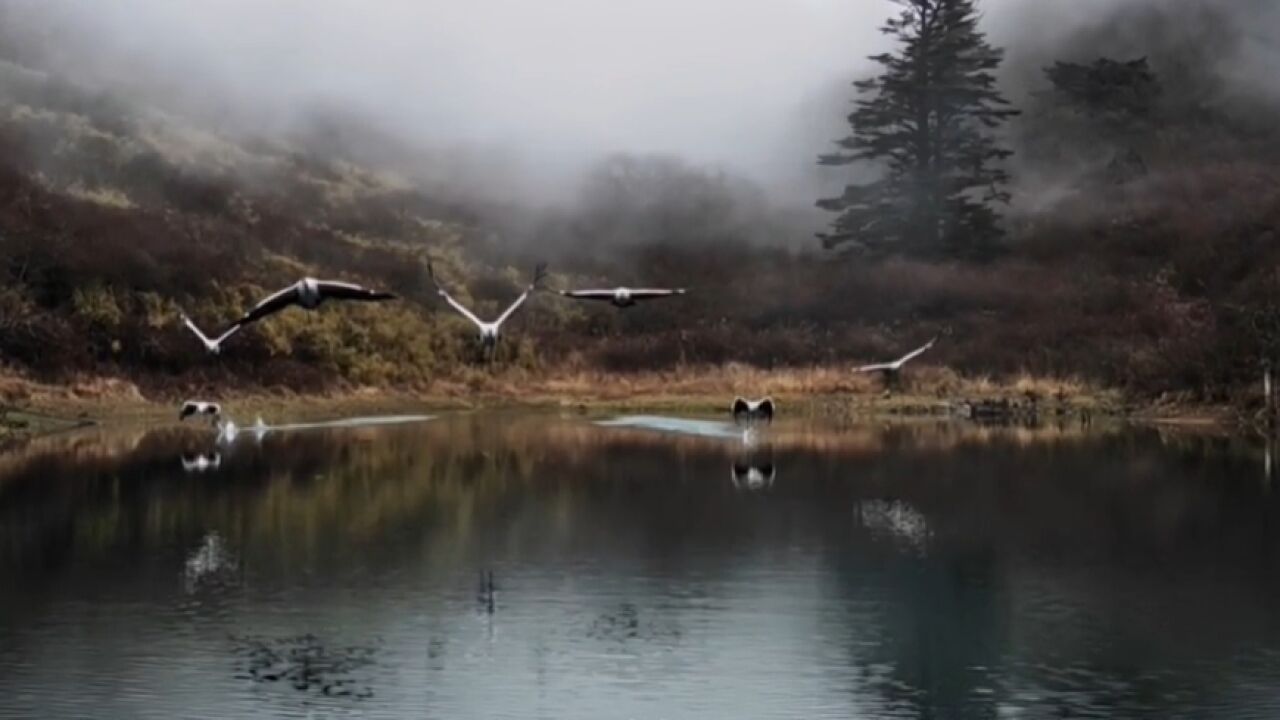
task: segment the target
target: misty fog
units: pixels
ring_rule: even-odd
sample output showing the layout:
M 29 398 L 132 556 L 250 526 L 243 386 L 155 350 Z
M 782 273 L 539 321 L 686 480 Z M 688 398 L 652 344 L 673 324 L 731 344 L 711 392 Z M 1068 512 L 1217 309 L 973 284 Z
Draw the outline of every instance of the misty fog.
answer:
M 849 84 L 866 65 L 864 57 L 886 47 L 876 26 L 895 8 L 883 0 L 662 0 L 623 3 L 571 0 L 535 3 L 516 0 L 352 2 L 348 0 L 129 0 L 122 2 L 47 0 L 17 4 L 15 12 L 50 28 L 58 46 L 43 45 L 46 61 L 87 82 L 132 90 L 229 125 L 287 130 L 317 110 L 337 110 L 426 147 L 459 147 L 502 156 L 521 172 L 538 178 L 529 186 L 545 189 L 577 174 L 584 164 L 611 152 L 668 154 L 746 174 L 773 190 L 812 184 L 812 159 L 842 129 Z M 996 42 L 1063 32 L 1106 1 L 1051 3 L 1004 0 L 988 2 L 987 10 Z
M 327 115 L 397 138 L 425 155 L 411 172 L 537 203 L 576 195 L 584 170 L 610 153 L 670 155 L 692 164 L 746 176 L 779 204 L 806 205 L 847 179 L 847 172 L 816 168 L 813 159 L 846 130 L 843 117 L 853 92 L 848 84 L 869 69 L 866 56 L 887 48 L 877 26 L 896 8 L 885 0 L 654 0 L 643 2 L 476 0 L 469 2 L 401 0 L 361 3 L 344 0 L 124 0 L 46 0 L 2 5 L 42 64 L 84 83 L 134 95 L 160 106 L 197 116 L 220 131 L 291 134 Z M 1006 92 L 1016 105 L 1041 81 L 1041 70 L 1084 28 L 1097 43 L 1115 12 L 1147 12 L 1167 16 L 1167 38 L 1115 36 L 1095 50 L 1109 53 L 1161 42 L 1211 41 L 1197 9 L 1217 5 L 1200 0 L 1165 2 L 1157 0 L 986 0 L 984 21 L 995 45 L 1007 47 Z M 1231 3 L 1238 17 L 1219 31 L 1228 45 L 1214 56 L 1220 71 L 1253 90 L 1271 83 L 1275 50 L 1264 28 L 1276 25 L 1280 12 L 1261 0 Z

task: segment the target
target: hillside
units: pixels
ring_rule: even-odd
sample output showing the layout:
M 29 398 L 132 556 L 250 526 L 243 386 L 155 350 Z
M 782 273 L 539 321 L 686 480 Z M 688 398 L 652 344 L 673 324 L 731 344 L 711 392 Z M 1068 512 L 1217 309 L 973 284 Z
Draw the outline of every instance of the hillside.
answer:
M 802 223 L 770 207 L 761 190 L 727 175 L 662 158 L 613 158 L 587 179 L 580 201 L 558 209 L 507 205 L 425 190 L 421 183 L 319 142 L 220 134 L 186 118 L 10 62 L 0 64 L 0 244 L 7 278 L 0 292 L 0 356 L 13 369 L 50 382 L 85 376 L 125 377 L 151 396 L 215 387 L 317 391 L 364 386 L 421 390 L 517 369 L 551 373 L 650 371 L 737 362 L 765 368 L 823 366 L 892 356 L 936 334 L 943 338 L 928 360 L 971 377 L 1054 376 L 1115 387 L 1140 396 L 1250 405 L 1262 361 L 1280 351 L 1277 143 L 1251 105 L 1246 129 L 1237 97 L 1200 108 L 1193 117 L 1171 103 L 1142 137 L 1142 171 L 1117 178 L 1087 119 L 1040 107 L 1020 124 L 1023 185 L 1016 192 L 1007 251 L 989 263 L 835 257 L 821 252 Z M 518 292 L 535 260 L 551 260 L 553 288 L 583 283 L 672 284 L 691 288 L 688 297 L 624 313 L 541 294 L 514 323 L 496 368 L 479 370 L 470 327 L 438 304 L 423 277 L 428 255 L 460 298 L 494 314 Z M 180 307 L 211 329 L 233 318 L 269 291 L 305 274 L 339 277 L 393 290 L 405 301 L 378 307 L 330 307 L 319 313 L 287 312 L 238 336 L 221 357 L 209 357 L 176 323 Z M 1065 172 L 1063 158 L 1087 141 L 1093 152 Z
M 518 272 L 468 266 L 459 253 L 469 231 L 456 209 L 439 206 L 395 178 L 337 160 L 316 159 L 268 142 L 235 142 L 156 111 L 132 108 L 59 79 L 10 64 L 0 65 L 0 240 L 10 281 L 0 293 L 5 358 L 48 379 L 70 372 L 120 373 L 147 385 L 192 384 L 227 375 L 252 384 L 283 383 L 295 389 L 319 388 L 338 380 L 361 384 L 421 382 L 460 365 L 470 355 L 451 317 L 427 311 L 422 265 L 429 248 L 444 277 L 453 280 L 484 271 L 495 299 L 517 286 Z M 209 359 L 175 322 L 180 307 L 211 328 L 224 324 L 269 291 L 305 274 L 342 277 L 390 288 L 409 301 L 384 307 L 335 307 L 318 314 L 287 313 L 249 332 L 225 358 Z M 516 341 L 512 356 L 528 355 L 528 349 Z M 459 296 L 470 299 L 465 284 L 459 283 Z

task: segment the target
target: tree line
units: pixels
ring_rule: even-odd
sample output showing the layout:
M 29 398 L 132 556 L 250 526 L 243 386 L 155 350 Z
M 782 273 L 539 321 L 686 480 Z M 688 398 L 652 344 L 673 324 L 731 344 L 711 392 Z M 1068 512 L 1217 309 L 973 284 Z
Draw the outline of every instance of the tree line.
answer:
M 1000 135 L 1004 124 L 1021 113 L 998 89 L 998 73 L 1005 51 L 990 44 L 979 27 L 981 16 L 975 0 L 890 0 L 902 7 L 880 29 L 893 40 L 894 49 L 869 57 L 879 70 L 871 77 L 855 81 L 855 108 L 847 117 L 852 132 L 834 142 L 838 150 L 820 156 L 819 164 L 831 166 L 859 165 L 872 170 L 873 179 L 848 184 L 840 195 L 819 200 L 817 206 L 836 215 L 828 231 L 818 234 L 825 248 L 876 255 L 896 254 L 924 259 L 988 260 L 1005 250 L 1001 208 L 1009 202 L 1010 175 L 1004 164 L 1013 154 Z M 1107 169 L 1121 179 L 1143 174 L 1146 165 L 1137 145 L 1156 115 L 1161 85 L 1145 58 L 1126 61 L 1101 58 L 1088 64 L 1057 61 L 1044 71 L 1051 87 L 1039 99 L 1084 119 L 1095 140 L 1118 148 Z

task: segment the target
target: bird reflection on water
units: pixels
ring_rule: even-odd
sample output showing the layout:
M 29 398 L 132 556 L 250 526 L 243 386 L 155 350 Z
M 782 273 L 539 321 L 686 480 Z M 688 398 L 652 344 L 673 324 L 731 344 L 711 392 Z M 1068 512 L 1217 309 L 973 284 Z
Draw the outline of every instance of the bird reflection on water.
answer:
M 772 463 L 754 464 L 746 464 L 736 461 L 732 466 L 731 478 L 735 488 L 752 491 L 767 489 L 773 486 L 776 475 L 776 468 Z
M 221 454 L 217 452 L 209 453 L 194 453 L 190 454 L 184 453 L 181 458 L 181 462 L 183 470 L 188 473 L 197 472 L 205 472 L 218 469 L 221 465 L 222 459 Z
M 0 652 L 0 715 L 64 717 L 306 716 L 557 717 L 1274 717 L 1280 639 L 1271 618 L 1280 594 L 1272 581 L 1280 511 L 1254 481 L 1264 459 L 1212 443 L 1129 430 L 1100 436 L 1063 428 L 1012 429 L 922 423 L 836 428 L 777 422 L 759 447 L 745 447 L 733 428 L 697 433 L 666 432 L 541 413 L 462 413 L 430 422 L 272 433 L 264 444 L 240 443 L 215 475 L 183 477 L 174 459 L 192 435 L 172 427 L 134 435 L 93 432 L 37 441 L 20 453 L 0 456 L 0 572 L 19 581 L 0 585 L 0 640 L 23 653 Z M 734 464 L 759 473 L 760 502 L 724 477 Z M 477 589 L 477 570 L 492 568 L 503 591 L 498 612 L 488 616 L 487 576 Z

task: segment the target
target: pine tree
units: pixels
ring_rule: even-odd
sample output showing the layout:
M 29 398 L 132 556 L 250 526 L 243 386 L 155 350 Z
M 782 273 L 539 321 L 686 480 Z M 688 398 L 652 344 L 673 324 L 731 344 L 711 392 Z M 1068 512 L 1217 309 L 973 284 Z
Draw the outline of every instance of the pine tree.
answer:
M 1060 61 L 1044 70 L 1052 85 L 1051 90 L 1032 95 L 1038 102 L 1031 123 L 1022 123 L 1028 131 L 1036 134 L 1039 141 L 1033 145 L 1032 159 L 1063 164 L 1068 154 L 1078 161 L 1087 155 L 1108 156 L 1104 178 L 1121 183 L 1146 175 L 1147 165 L 1144 155 L 1161 122 L 1162 83 L 1144 58 L 1124 62 L 1102 57 L 1087 65 Z
M 1011 153 L 997 144 L 992 131 L 1017 113 L 999 93 L 994 72 L 1002 61 L 1003 51 L 989 45 L 977 27 L 980 16 L 973 0 L 890 0 L 904 8 L 880 29 L 898 41 L 896 50 L 869 58 L 883 68 L 878 76 L 853 83 L 861 97 L 849 119 L 853 134 L 836 142 L 841 151 L 820 157 L 822 165 L 872 164 L 881 171 L 874 181 L 849 185 L 841 196 L 818 201 L 818 207 L 839 213 L 830 232 L 819 235 L 827 248 L 852 246 L 880 253 L 898 252 L 917 256 L 980 258 L 994 253 L 1003 234 L 994 204 L 1007 201 L 1008 174 L 999 166 Z

